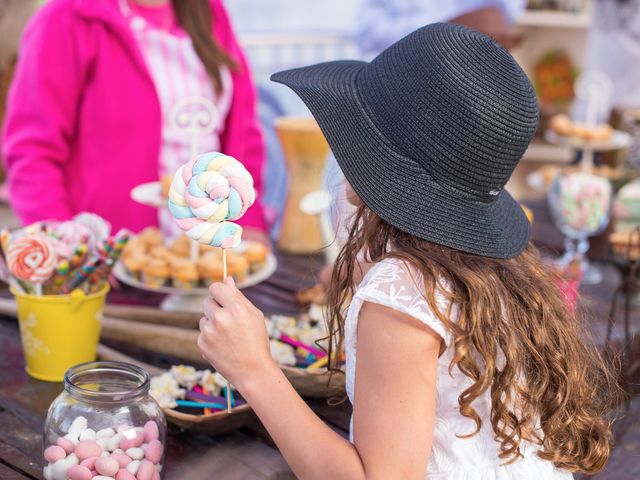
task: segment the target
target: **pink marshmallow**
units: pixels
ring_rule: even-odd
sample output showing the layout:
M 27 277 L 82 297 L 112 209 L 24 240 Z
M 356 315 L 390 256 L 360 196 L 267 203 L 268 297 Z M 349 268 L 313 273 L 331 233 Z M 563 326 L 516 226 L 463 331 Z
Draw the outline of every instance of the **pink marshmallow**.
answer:
M 155 470 L 152 477 L 152 480 L 160 480 L 160 475 L 158 471 L 156 470 Z
M 136 480 L 135 476 L 125 469 L 120 469 L 122 470 L 119 470 L 115 477 L 115 480 Z
M 110 457 L 116 460 L 121 468 L 123 468 L 127 466 L 132 460 L 131 458 L 124 454 L 120 453 L 111 453 Z
M 65 438 L 61 437 L 56 441 L 56 444 L 62 448 L 67 453 L 65 454 L 70 454 L 74 452 L 75 447 L 73 443 L 69 440 Z
M 144 441 L 143 433 L 136 431 L 131 430 L 122 434 L 123 436 L 119 443 L 119 448 L 125 451 L 130 448 L 136 448 L 140 446 Z M 129 438 L 132 434 L 134 438 Z
M 75 448 L 75 454 L 81 461 L 91 457 L 99 457 L 102 452 L 102 448 L 96 441 L 92 440 L 85 440 L 78 443 Z
M 153 473 L 157 471 L 153 463 L 148 460 L 143 460 L 140 464 L 138 471 L 136 476 L 137 480 L 152 480 L 153 476 Z
M 70 480 L 91 480 L 93 476 L 90 469 L 86 467 L 79 465 L 75 465 L 70 468 L 67 472 L 67 476 L 68 476 Z
M 81 465 L 88 468 L 88 469 L 93 470 L 95 467 L 96 460 L 100 457 L 94 456 L 81 460 L 80 465 Z
M 159 430 L 157 425 L 154 421 L 150 420 L 145 424 L 144 429 L 144 442 L 149 443 L 153 440 L 159 440 Z
M 95 468 L 100 474 L 108 477 L 112 477 L 119 471 L 120 467 L 118 463 L 114 458 L 108 457 L 101 457 L 96 460 Z
M 61 446 L 56 445 L 52 445 L 45 449 L 44 453 L 44 457 L 47 462 L 54 463 L 58 460 L 62 459 L 66 457 L 67 453 Z
M 163 454 L 164 448 L 162 444 L 159 440 L 152 440 L 148 445 L 145 454 L 145 458 L 155 464 L 159 463 L 161 459 Z

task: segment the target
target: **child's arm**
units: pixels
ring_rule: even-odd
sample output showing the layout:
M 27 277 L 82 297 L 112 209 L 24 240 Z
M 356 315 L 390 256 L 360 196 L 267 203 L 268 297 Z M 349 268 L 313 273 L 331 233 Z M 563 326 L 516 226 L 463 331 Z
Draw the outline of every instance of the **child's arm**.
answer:
M 309 408 L 295 391 L 271 358 L 263 316 L 240 292 L 231 280 L 211 286 L 212 300 L 205 303 L 206 318 L 202 319 L 199 347 L 215 368 L 232 382 L 253 408 L 271 435 L 296 475 L 303 479 L 372 479 L 383 478 L 424 479 L 434 421 L 436 369 L 441 340 L 432 330 L 410 317 L 381 306 L 367 303 L 361 311 L 358 335 L 358 347 L 354 417 L 355 445 L 351 444 L 324 424 Z

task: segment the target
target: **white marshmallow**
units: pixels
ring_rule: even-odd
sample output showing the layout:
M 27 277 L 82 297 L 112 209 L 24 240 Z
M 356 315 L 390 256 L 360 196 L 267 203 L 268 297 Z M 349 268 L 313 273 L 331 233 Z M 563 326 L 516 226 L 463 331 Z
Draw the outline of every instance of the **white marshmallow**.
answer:
M 91 440 L 96 440 L 96 433 L 93 429 L 89 428 L 87 428 L 80 433 L 79 438 L 80 441 Z
M 128 464 L 125 468 L 130 473 L 134 475 L 136 475 L 140 465 L 141 461 L 139 460 L 134 460 Z
M 107 450 L 111 452 L 119 448 L 119 444 L 121 439 L 122 439 L 122 434 L 118 433 L 111 437 L 109 442 L 107 446 Z
M 79 464 L 79 460 L 75 453 L 71 453 L 65 459 L 69 466 L 69 468 L 72 466 L 78 465 Z
M 83 430 L 87 429 L 88 425 L 87 419 L 83 416 L 79 416 L 74 419 L 69 428 L 68 433 L 79 437 L 79 436 Z
M 67 472 L 70 466 L 65 459 L 60 459 L 55 462 L 52 467 L 51 471 L 53 480 L 67 480 Z
M 156 464 L 155 466 L 157 471 L 160 473 L 162 471 L 162 467 L 163 468 L 161 464 Z
M 96 438 L 98 439 L 102 438 L 111 437 L 113 436 L 115 432 L 112 428 L 106 428 L 99 430 L 96 434 Z
M 140 448 L 131 448 L 126 450 L 126 455 L 128 455 L 131 459 L 136 460 L 142 460 L 144 457 L 144 451 Z
M 43 469 L 43 478 L 46 480 L 53 480 L 52 469 L 52 464 L 47 464 Z
M 112 437 L 100 437 L 102 438 L 97 438 L 96 442 L 98 443 L 103 450 L 106 450 L 110 442 L 111 438 Z

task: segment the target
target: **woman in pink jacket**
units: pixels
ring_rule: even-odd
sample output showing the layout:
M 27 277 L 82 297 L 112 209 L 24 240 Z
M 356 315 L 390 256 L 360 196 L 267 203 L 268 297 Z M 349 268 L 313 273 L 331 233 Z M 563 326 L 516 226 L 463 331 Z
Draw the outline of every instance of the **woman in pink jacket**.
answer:
M 190 156 L 191 136 L 181 129 L 184 119 L 177 111 L 187 112 L 187 119 L 199 109 L 205 112 L 202 132 L 197 138 L 199 152 L 219 150 L 239 159 L 252 174 L 259 194 L 262 188 L 263 146 L 256 111 L 256 96 L 248 66 L 220 0 L 50 0 L 33 18 L 23 36 L 15 78 L 10 92 L 3 143 L 11 202 L 23 223 L 53 218 L 65 219 L 81 211 L 94 212 L 108 219 L 115 228 L 126 227 L 135 231 L 157 223 L 168 229 L 171 221 L 152 208 L 137 204 L 129 198 L 133 187 L 171 173 Z M 242 219 L 247 237 L 264 240 L 266 228 L 261 204 L 257 203 Z

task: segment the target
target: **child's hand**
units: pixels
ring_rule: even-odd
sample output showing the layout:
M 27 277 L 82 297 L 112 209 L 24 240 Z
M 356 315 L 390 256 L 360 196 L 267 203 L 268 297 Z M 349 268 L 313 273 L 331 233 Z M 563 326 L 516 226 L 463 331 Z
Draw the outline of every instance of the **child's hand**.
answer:
M 223 283 L 215 283 L 209 287 L 211 297 L 204 301 L 204 316 L 200 322 L 200 335 L 198 339 L 198 347 L 215 369 L 237 387 L 241 381 L 247 381 L 255 375 L 259 375 L 275 364 L 271 356 L 264 315 L 240 292 L 232 278 L 228 277 Z

